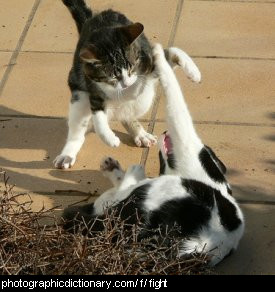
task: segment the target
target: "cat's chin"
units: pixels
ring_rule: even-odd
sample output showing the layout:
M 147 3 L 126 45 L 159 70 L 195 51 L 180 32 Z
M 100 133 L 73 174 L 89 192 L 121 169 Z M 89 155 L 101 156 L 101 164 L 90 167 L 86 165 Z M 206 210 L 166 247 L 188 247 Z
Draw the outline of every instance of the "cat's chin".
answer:
M 115 89 L 118 91 L 123 91 L 128 89 L 135 85 L 137 81 L 137 78 L 134 79 L 130 81 L 126 84 L 124 84 L 118 83 L 118 84 Z

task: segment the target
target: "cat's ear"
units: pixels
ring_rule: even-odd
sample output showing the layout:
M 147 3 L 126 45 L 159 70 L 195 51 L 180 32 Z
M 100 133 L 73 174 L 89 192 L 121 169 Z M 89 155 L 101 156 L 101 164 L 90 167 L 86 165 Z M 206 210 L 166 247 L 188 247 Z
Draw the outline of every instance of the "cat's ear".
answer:
M 124 35 L 125 36 L 128 43 L 130 45 L 136 40 L 137 40 L 139 36 L 143 33 L 144 29 L 144 26 L 140 23 L 135 23 L 130 25 L 121 27 L 119 29 Z
M 80 53 L 80 57 L 82 61 L 93 64 L 94 63 L 99 61 L 98 57 L 97 56 L 97 49 L 94 45 L 90 44 L 90 45 L 81 49 Z

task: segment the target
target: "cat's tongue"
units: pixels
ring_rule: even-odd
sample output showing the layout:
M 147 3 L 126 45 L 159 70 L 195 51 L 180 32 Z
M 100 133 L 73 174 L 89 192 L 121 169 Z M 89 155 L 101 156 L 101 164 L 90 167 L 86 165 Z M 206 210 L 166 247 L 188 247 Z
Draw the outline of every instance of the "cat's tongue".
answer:
M 172 153 L 172 142 L 170 137 L 167 132 L 166 134 L 165 132 L 164 137 L 164 150 L 166 154 L 167 155 Z

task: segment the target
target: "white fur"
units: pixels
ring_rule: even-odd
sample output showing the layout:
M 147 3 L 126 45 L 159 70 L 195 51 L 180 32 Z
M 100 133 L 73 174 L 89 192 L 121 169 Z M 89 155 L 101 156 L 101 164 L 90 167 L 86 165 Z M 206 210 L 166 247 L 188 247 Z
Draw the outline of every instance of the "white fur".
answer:
M 126 172 L 121 171 L 123 170 L 118 171 L 115 169 L 109 172 L 105 172 L 105 176 L 109 177 L 115 187 L 107 191 L 100 196 L 94 203 L 94 214 L 98 216 L 103 215 L 106 208 L 113 206 L 127 198 L 134 189 L 138 186 L 150 181 L 150 179 L 145 179 L 145 173 L 144 168 L 140 165 L 133 165 L 128 168 Z M 102 163 L 103 164 L 106 160 L 105 158 Z M 120 178 L 123 176 L 122 181 Z M 110 157 L 106 159 L 111 159 Z
M 74 165 L 77 155 L 85 140 L 85 134 L 89 126 L 90 121 L 92 116 L 92 113 L 90 107 L 89 97 L 87 93 L 82 91 L 77 91 L 76 94 L 80 97 L 79 101 L 70 104 L 69 117 L 68 125 L 69 127 L 68 137 L 65 145 L 60 155 L 54 160 L 54 164 L 56 168 L 68 169 Z
M 152 179 L 143 179 L 144 173 L 141 167 L 135 166 L 129 168 L 120 184 L 115 188 L 105 193 L 96 200 L 94 206 L 97 215 L 102 215 L 104 211 L 104 206 L 110 206 L 115 205 L 119 202 L 126 199 L 137 187 L 149 184 L 150 187 L 144 200 L 143 205 L 144 211 L 150 212 L 156 210 L 166 202 L 177 199 L 186 198 L 194 195 L 182 186 L 182 179 L 190 179 L 202 182 L 220 191 L 221 195 L 231 202 L 236 208 L 237 216 L 242 222 L 238 228 L 233 231 L 225 229 L 221 222 L 216 201 L 211 212 L 211 217 L 207 224 L 203 225 L 195 237 L 183 239 L 181 247 L 179 251 L 179 256 L 189 255 L 195 252 L 206 253 L 211 257 L 210 265 L 215 265 L 219 262 L 232 250 L 236 249 L 244 231 L 244 220 L 242 212 L 234 198 L 229 195 L 227 189 L 227 183 L 217 183 L 209 177 L 203 168 L 198 158 L 200 150 L 204 147 L 194 128 L 193 123 L 186 104 L 183 95 L 176 78 L 165 58 L 161 46 L 157 45 L 154 50 L 156 68 L 160 76 L 161 83 L 165 92 L 166 100 L 166 116 L 169 132 L 173 145 L 173 151 L 176 158 L 177 171 L 167 168 L 166 175 Z M 189 62 L 188 72 L 194 79 L 198 80 L 197 67 L 192 67 L 192 63 Z M 162 149 L 163 138 L 159 140 L 161 151 Z
M 151 187 L 148 193 L 148 195 L 145 199 L 144 206 L 147 211 L 152 211 L 159 208 L 161 205 L 170 200 L 184 198 L 188 196 L 191 196 L 186 192 L 184 192 L 184 191 L 181 184 L 181 178 L 178 176 L 172 176 L 166 175 L 164 176 L 163 176 L 153 180 Z
M 191 58 L 185 52 L 178 48 L 173 47 L 168 49 L 168 50 L 170 57 L 170 63 L 172 62 L 173 65 L 180 66 L 183 70 L 187 76 L 189 78 L 193 81 L 197 83 L 201 82 L 201 75 L 200 71 Z
M 112 147 L 118 147 L 120 143 L 120 141 L 119 139 L 109 127 L 108 118 L 104 112 L 100 111 L 99 111 L 92 115 L 95 131 L 104 142 L 108 145 Z
M 127 88 L 131 86 L 136 82 L 138 77 L 137 76 L 136 74 L 133 74 L 130 76 L 129 77 L 128 70 L 124 69 L 122 69 L 122 82 L 121 80 L 120 84 L 122 88 Z
M 233 204 L 236 208 L 239 219 L 243 222 L 244 220 L 242 212 L 236 202 L 228 193 L 226 188 L 226 184 L 216 183 L 207 175 L 199 161 L 198 155 L 203 145 L 194 128 L 193 123 L 186 104 L 183 95 L 173 71 L 167 62 L 164 55 L 163 50 L 160 45 L 156 45 L 154 51 L 156 67 L 159 73 L 161 83 L 165 93 L 166 99 L 166 111 L 168 130 L 170 136 L 173 142 L 173 150 L 177 163 L 177 173 L 183 177 L 189 179 L 191 178 L 207 184 L 220 191 L 223 196 Z M 244 224 L 241 224 L 235 231 L 230 232 L 221 225 L 217 207 L 212 212 L 212 217 L 207 227 L 204 227 L 196 238 L 190 239 L 183 244 L 183 248 L 180 252 L 180 254 L 188 253 L 197 251 L 200 252 L 204 251 L 209 253 L 212 258 L 210 264 L 215 265 L 229 253 L 231 249 L 236 249 L 244 230 Z M 193 67 L 195 76 L 196 71 Z M 190 65 L 188 70 L 192 69 Z
M 123 81 L 124 86 L 114 87 L 105 83 L 96 83 L 109 99 L 106 102 L 106 109 L 105 113 L 95 114 L 92 119 L 97 133 L 106 144 L 113 147 L 118 147 L 120 143 L 119 139 L 110 128 L 108 124 L 109 120 L 116 120 L 130 123 L 137 120 L 145 115 L 150 108 L 153 102 L 156 90 L 156 85 L 158 80 L 154 74 L 143 76 L 137 76 L 134 74 L 129 78 L 128 73 L 125 69 L 123 72 Z M 89 98 L 87 93 L 79 91 L 72 94 L 79 94 L 79 100 L 71 104 L 69 116 L 69 131 L 67 141 L 61 154 L 53 161 L 56 168 L 67 168 L 72 167 L 75 162 L 78 153 L 85 140 L 85 133 L 87 130 L 86 123 L 92 116 L 90 111 Z M 200 72 L 190 57 L 180 49 L 174 48 L 169 48 L 169 54 L 171 66 L 181 66 L 184 71 L 194 82 L 200 82 Z M 138 131 L 133 131 L 133 139 L 138 147 L 150 147 L 155 144 L 157 140 L 152 134 L 148 133 L 141 127 Z M 83 128 L 83 120 L 85 124 Z

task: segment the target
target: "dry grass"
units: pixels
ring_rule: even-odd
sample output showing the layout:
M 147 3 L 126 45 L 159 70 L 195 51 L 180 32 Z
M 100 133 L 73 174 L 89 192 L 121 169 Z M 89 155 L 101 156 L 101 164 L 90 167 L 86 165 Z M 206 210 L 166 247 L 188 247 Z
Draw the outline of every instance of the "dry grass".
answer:
M 84 236 L 79 233 L 71 234 L 63 230 L 62 225 L 53 215 L 53 210 L 42 210 L 36 213 L 31 210 L 32 200 L 21 204 L 19 201 L 20 195 L 13 194 L 12 187 L 8 185 L 5 172 L 0 172 L 1 178 L 5 185 L 4 190 L 0 191 L 0 274 L 9 275 L 41 274 L 54 275 L 61 275 L 65 274 L 78 275 L 90 274 L 95 275 L 109 274 L 132 275 L 160 275 L 175 274 L 173 275 L 207 273 L 205 256 L 199 256 L 188 259 L 181 259 L 176 256 L 179 243 L 172 235 L 167 234 L 155 243 L 151 240 L 137 241 L 137 226 L 131 226 L 130 232 L 125 233 L 125 224 L 112 213 L 108 215 L 104 223 L 105 228 L 103 232 L 99 232 L 90 237 Z M 46 218 L 52 218 L 55 224 L 44 226 L 40 221 Z

